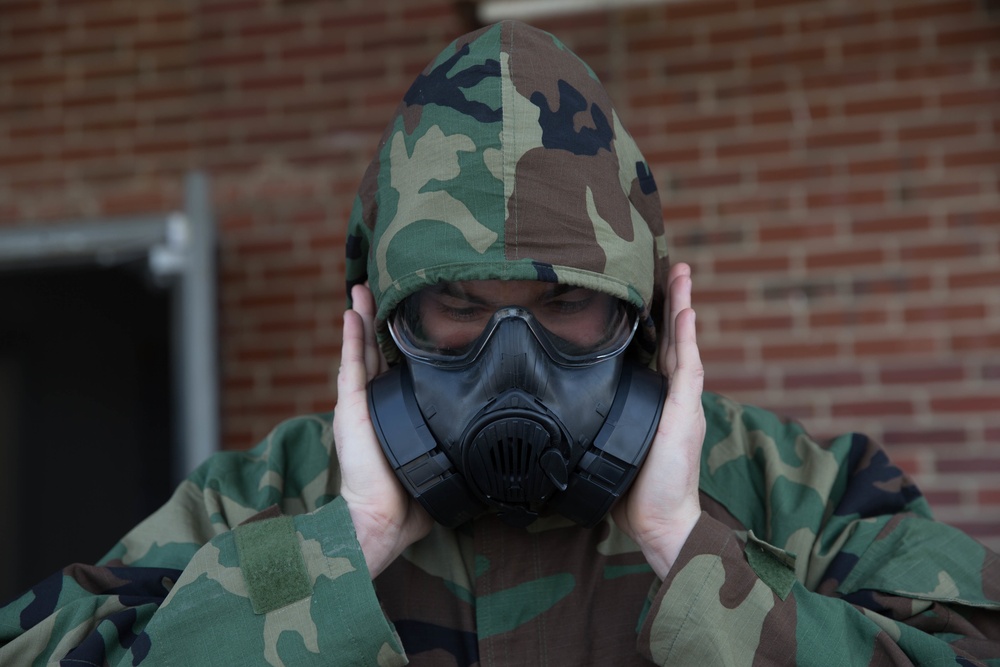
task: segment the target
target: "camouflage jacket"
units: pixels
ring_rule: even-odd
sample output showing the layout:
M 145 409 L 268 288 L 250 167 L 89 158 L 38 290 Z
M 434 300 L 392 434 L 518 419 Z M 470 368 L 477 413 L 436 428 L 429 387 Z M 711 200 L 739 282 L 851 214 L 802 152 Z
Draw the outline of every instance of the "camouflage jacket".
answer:
M 707 431 L 701 477 L 703 514 L 665 581 L 655 578 L 637 548 L 607 519 L 588 530 L 551 517 L 519 530 L 485 516 L 452 531 L 438 525 L 372 582 L 342 498 L 328 415 L 288 420 L 252 451 L 216 454 L 179 487 L 170 502 L 126 536 L 97 566 L 72 565 L 0 609 L 0 664 L 352 665 L 356 664 L 501 665 L 752 664 L 1000 664 L 1000 567 L 996 556 L 960 532 L 930 519 L 925 500 L 877 447 L 861 436 L 844 436 L 824 446 L 770 414 L 706 394 Z M 641 320 L 634 353 L 649 359 L 655 349 L 668 264 L 659 199 L 650 170 L 591 70 L 549 34 L 509 21 L 459 38 L 419 75 L 394 116 L 361 183 L 350 223 L 347 253 L 348 283 L 368 281 L 378 304 L 376 327 L 387 360 L 398 358 L 384 321 L 403 297 L 439 280 L 516 279 L 555 282 L 603 291 L 634 304 Z
M 296 418 L 282 424 L 254 450 L 217 454 L 179 487 L 168 504 L 128 534 L 98 566 L 71 565 L 0 610 L 0 664 L 181 665 L 399 665 L 506 665 L 629 664 L 756 665 L 1000 664 L 1000 560 L 961 532 L 930 519 L 925 500 L 877 446 L 860 435 L 847 435 L 820 447 L 795 425 L 782 423 L 769 413 L 706 394 L 709 429 L 702 465 L 703 515 L 666 580 L 655 578 L 637 549 L 608 519 L 588 530 L 555 518 L 536 522 L 528 532 L 485 517 L 453 531 L 437 526 L 372 583 L 342 499 L 328 415 Z

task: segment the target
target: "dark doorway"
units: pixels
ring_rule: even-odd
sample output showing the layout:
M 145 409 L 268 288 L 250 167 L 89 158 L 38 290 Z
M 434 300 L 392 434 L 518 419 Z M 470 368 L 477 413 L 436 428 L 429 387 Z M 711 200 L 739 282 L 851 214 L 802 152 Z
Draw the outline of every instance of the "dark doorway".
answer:
M 105 554 L 124 533 L 164 502 L 171 491 L 171 448 L 174 442 L 171 399 L 170 292 L 151 283 L 143 260 L 129 266 L 0 271 L 0 546 L 0 600 L 19 593 L 70 562 L 93 563 Z

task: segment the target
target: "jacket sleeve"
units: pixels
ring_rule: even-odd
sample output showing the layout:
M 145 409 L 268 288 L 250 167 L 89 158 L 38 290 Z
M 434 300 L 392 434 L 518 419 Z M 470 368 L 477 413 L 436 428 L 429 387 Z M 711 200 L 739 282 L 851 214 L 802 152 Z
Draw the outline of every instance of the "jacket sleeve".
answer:
M 406 664 L 398 638 L 379 606 L 345 503 L 335 495 L 339 482 L 331 457 L 332 445 L 328 418 L 300 418 L 282 424 L 253 451 L 216 454 L 180 486 L 165 506 L 134 529 L 96 566 L 75 565 L 65 568 L 0 609 L 0 664 L 184 665 L 197 664 Z
M 845 435 L 820 447 L 795 424 L 780 423 L 773 415 L 706 394 L 709 428 L 703 458 L 701 490 L 727 509 L 746 530 L 737 530 L 704 512 L 666 579 L 653 587 L 651 606 L 640 624 L 639 651 L 657 664 L 946 665 L 1000 664 L 1000 557 L 960 531 L 932 519 L 923 497 L 901 471 L 890 463 L 882 450 L 862 435 Z

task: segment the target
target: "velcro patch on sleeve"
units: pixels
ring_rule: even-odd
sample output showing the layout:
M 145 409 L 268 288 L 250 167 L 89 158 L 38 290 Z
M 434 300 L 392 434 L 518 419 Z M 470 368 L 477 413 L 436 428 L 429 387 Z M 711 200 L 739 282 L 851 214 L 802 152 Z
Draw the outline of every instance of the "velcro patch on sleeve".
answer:
M 275 518 L 243 524 L 234 529 L 235 541 L 243 575 L 254 612 L 258 614 L 264 614 L 302 599 L 311 595 L 312 587 L 292 517 L 282 516 Z
M 745 551 L 749 565 L 766 585 L 783 600 L 786 599 L 796 580 L 794 568 L 794 556 L 778 549 L 758 538 L 750 531 L 748 535 Z

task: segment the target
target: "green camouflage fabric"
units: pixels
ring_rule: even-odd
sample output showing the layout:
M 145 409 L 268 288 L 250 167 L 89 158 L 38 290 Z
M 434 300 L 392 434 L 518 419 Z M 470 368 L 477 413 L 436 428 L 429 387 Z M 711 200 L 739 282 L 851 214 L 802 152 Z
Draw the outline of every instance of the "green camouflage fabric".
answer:
M 553 36 L 519 22 L 504 22 L 459 38 L 420 74 L 405 96 L 362 181 L 350 219 L 347 260 L 348 288 L 367 279 L 378 304 L 377 330 L 384 354 L 391 363 L 398 357 L 385 326 L 385 319 L 405 296 L 437 281 L 493 278 L 564 283 L 605 292 L 634 304 L 640 312 L 641 332 L 636 345 L 649 358 L 655 348 L 657 312 L 663 298 L 668 265 L 660 202 L 650 169 L 593 71 Z
M 488 515 L 453 530 L 437 525 L 372 582 L 343 499 L 329 414 L 291 418 L 250 451 L 217 453 L 180 486 L 167 504 L 123 538 L 98 565 L 71 565 L 0 608 L 0 665 L 639 665 L 1000 665 L 1000 559 L 962 532 L 933 520 L 924 497 L 876 444 L 854 433 L 820 445 L 799 427 L 764 411 L 705 393 L 707 428 L 701 474 L 703 514 L 669 574 L 662 582 L 652 573 L 637 547 L 607 518 L 590 530 L 551 516 L 518 530 Z M 348 246 L 350 282 L 371 281 L 382 321 L 403 296 L 434 280 L 509 278 L 552 280 L 599 289 L 631 300 L 648 318 L 644 336 L 647 352 L 656 341 L 652 304 L 661 299 L 666 260 L 653 179 L 590 71 L 550 35 L 509 21 L 457 40 L 413 83 L 362 184 Z
M 541 519 L 524 531 L 487 516 L 453 531 L 437 526 L 372 583 L 341 498 L 329 415 L 299 417 L 283 423 L 254 450 L 216 454 L 179 487 L 168 504 L 127 535 L 98 566 L 71 565 L 0 609 L 0 665 L 401 665 L 623 665 L 654 663 L 664 665 L 963 665 L 1000 664 L 999 558 L 963 533 L 931 519 L 923 496 L 874 443 L 859 435 L 846 435 L 823 445 L 767 412 L 706 394 L 708 429 L 702 467 L 703 515 L 666 581 L 654 577 L 637 548 L 608 519 L 588 530 L 557 518 Z

